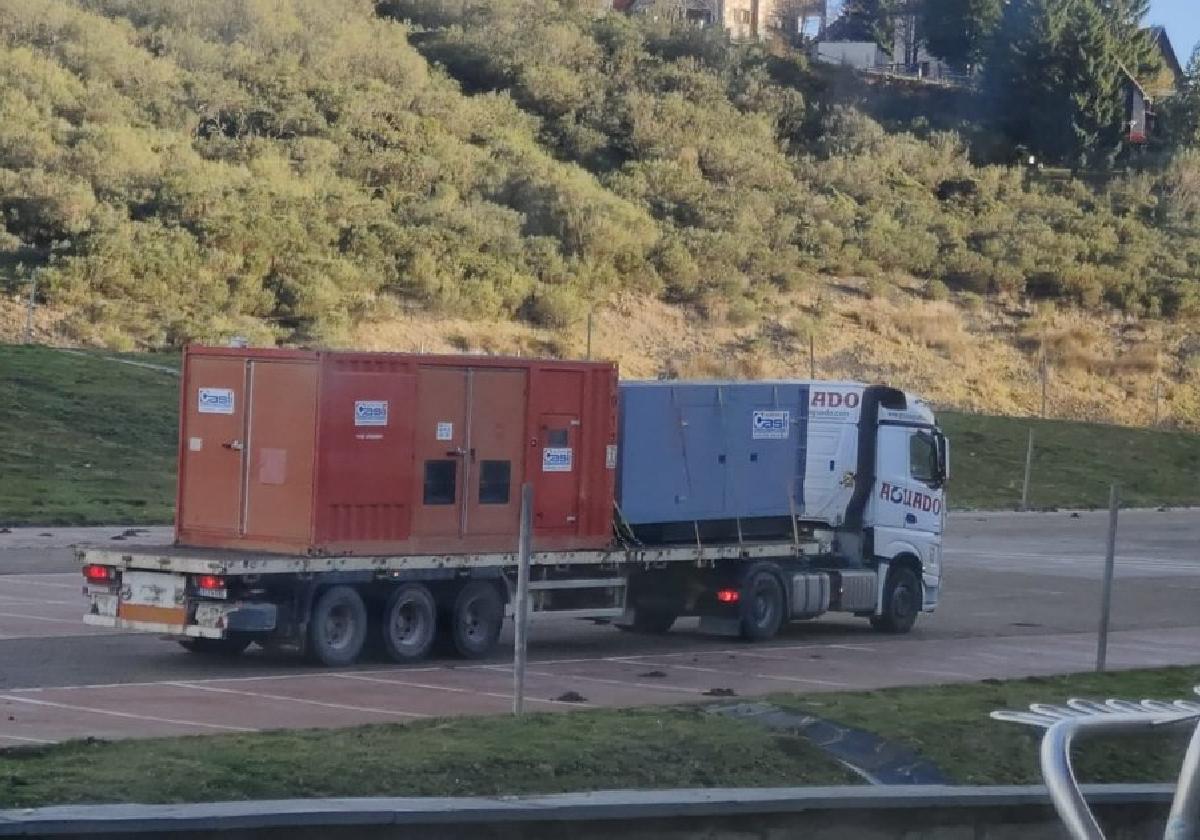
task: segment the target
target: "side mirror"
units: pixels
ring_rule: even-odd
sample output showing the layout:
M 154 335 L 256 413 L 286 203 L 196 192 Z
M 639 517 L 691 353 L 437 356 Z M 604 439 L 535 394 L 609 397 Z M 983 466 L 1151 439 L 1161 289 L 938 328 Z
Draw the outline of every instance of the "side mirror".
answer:
M 950 444 L 948 439 L 939 431 L 935 437 L 937 452 L 939 479 L 942 484 L 948 481 L 950 477 Z

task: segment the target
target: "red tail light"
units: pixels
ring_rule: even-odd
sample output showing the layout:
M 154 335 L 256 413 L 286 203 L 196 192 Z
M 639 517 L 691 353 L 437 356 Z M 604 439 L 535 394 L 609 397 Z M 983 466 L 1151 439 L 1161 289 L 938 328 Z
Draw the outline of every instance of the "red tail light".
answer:
M 116 570 L 112 567 L 96 564 L 88 564 L 83 567 L 83 574 L 85 578 L 89 583 L 98 584 L 106 584 L 114 581 L 116 577 Z
M 226 580 L 223 576 L 213 575 L 200 575 L 195 578 L 196 588 L 200 590 L 215 591 L 224 591 L 226 588 Z
M 735 589 L 721 589 L 717 591 L 716 595 L 718 602 L 728 604 L 737 603 L 740 599 L 739 591 Z

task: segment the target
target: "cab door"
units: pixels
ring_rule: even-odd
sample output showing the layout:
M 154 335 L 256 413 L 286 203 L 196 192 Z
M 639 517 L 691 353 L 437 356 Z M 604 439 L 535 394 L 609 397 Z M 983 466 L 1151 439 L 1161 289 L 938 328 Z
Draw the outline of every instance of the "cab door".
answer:
M 875 527 L 940 535 L 943 528 L 944 492 L 939 459 L 939 445 L 934 430 L 923 427 L 884 424 L 878 428 L 876 483 L 873 503 Z

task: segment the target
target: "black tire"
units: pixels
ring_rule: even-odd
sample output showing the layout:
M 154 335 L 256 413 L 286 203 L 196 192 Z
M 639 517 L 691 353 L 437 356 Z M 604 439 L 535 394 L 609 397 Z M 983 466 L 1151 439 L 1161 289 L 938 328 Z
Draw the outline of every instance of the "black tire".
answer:
M 243 653 L 252 641 L 250 638 L 241 636 L 232 636 L 220 639 L 202 638 L 191 638 L 179 640 L 180 646 L 191 653 L 209 656 L 217 656 L 234 657 Z
M 437 630 L 437 611 L 434 598 L 427 587 L 418 583 L 403 584 L 390 596 L 383 610 L 379 628 L 383 649 L 391 660 L 400 663 L 416 661 L 424 658 L 433 645 Z
M 741 613 L 741 634 L 744 639 L 752 641 L 763 641 L 774 637 L 783 623 L 786 604 L 783 588 L 777 576 L 768 571 L 763 570 L 751 573 L 743 585 L 740 593 Z
M 354 588 L 344 585 L 336 585 L 322 592 L 316 600 L 309 616 L 307 639 L 307 655 L 313 662 L 329 667 L 343 667 L 351 664 L 357 660 L 362 651 L 367 634 L 368 618 L 366 608 L 362 598 Z
M 640 634 L 655 635 L 662 635 L 670 632 L 678 617 L 675 613 L 665 611 L 635 608 L 632 622 L 627 624 L 616 624 L 619 629 Z
M 921 607 L 921 595 L 920 584 L 915 573 L 910 568 L 896 568 L 889 573 L 885 589 L 882 615 L 871 615 L 870 620 L 871 626 L 877 631 L 895 634 L 909 633 L 915 623 Z
M 457 596 L 449 617 L 449 636 L 455 652 L 464 658 L 479 659 L 487 657 L 495 647 L 502 628 L 504 616 L 504 605 L 496 586 L 487 581 L 477 580 L 466 584 Z

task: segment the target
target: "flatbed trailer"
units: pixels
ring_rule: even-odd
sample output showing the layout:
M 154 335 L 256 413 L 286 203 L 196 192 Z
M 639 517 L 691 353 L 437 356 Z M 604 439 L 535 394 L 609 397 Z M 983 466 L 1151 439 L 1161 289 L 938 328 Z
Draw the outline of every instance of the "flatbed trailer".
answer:
M 199 653 L 239 653 L 252 643 L 301 650 L 320 663 L 337 667 L 355 661 L 366 644 L 378 641 L 397 662 L 421 659 L 439 639 L 465 657 L 484 657 L 493 651 L 504 619 L 514 612 L 518 558 L 515 553 L 348 556 L 308 556 L 175 546 L 134 548 L 84 547 L 77 551 L 85 572 L 86 624 L 160 633 Z M 920 587 L 900 598 L 887 594 L 888 563 L 871 568 L 832 568 L 834 532 L 812 533 L 788 542 L 671 546 L 623 546 L 600 550 L 532 552 L 529 617 L 594 619 L 639 632 L 664 633 L 682 616 L 700 616 L 702 630 L 756 640 L 770 638 L 789 620 L 810 619 L 830 610 L 870 617 L 881 629 L 906 631 L 920 610 L 934 607 L 911 600 Z
M 904 632 L 939 600 L 949 448 L 929 406 L 915 395 L 881 385 L 795 380 L 748 382 L 620 382 L 612 363 L 477 357 L 233 348 L 188 348 L 181 388 L 175 545 L 130 550 L 96 546 L 82 549 L 88 624 L 164 634 L 201 653 L 239 653 L 252 643 L 300 649 L 322 664 L 343 667 L 376 643 L 395 661 L 417 661 L 438 641 L 468 658 L 488 655 L 514 605 L 521 534 L 532 547 L 528 615 L 598 619 L 638 632 L 666 633 L 680 617 L 699 617 L 702 630 L 757 640 L 772 638 L 784 623 L 838 611 L 867 618 L 881 631 Z

